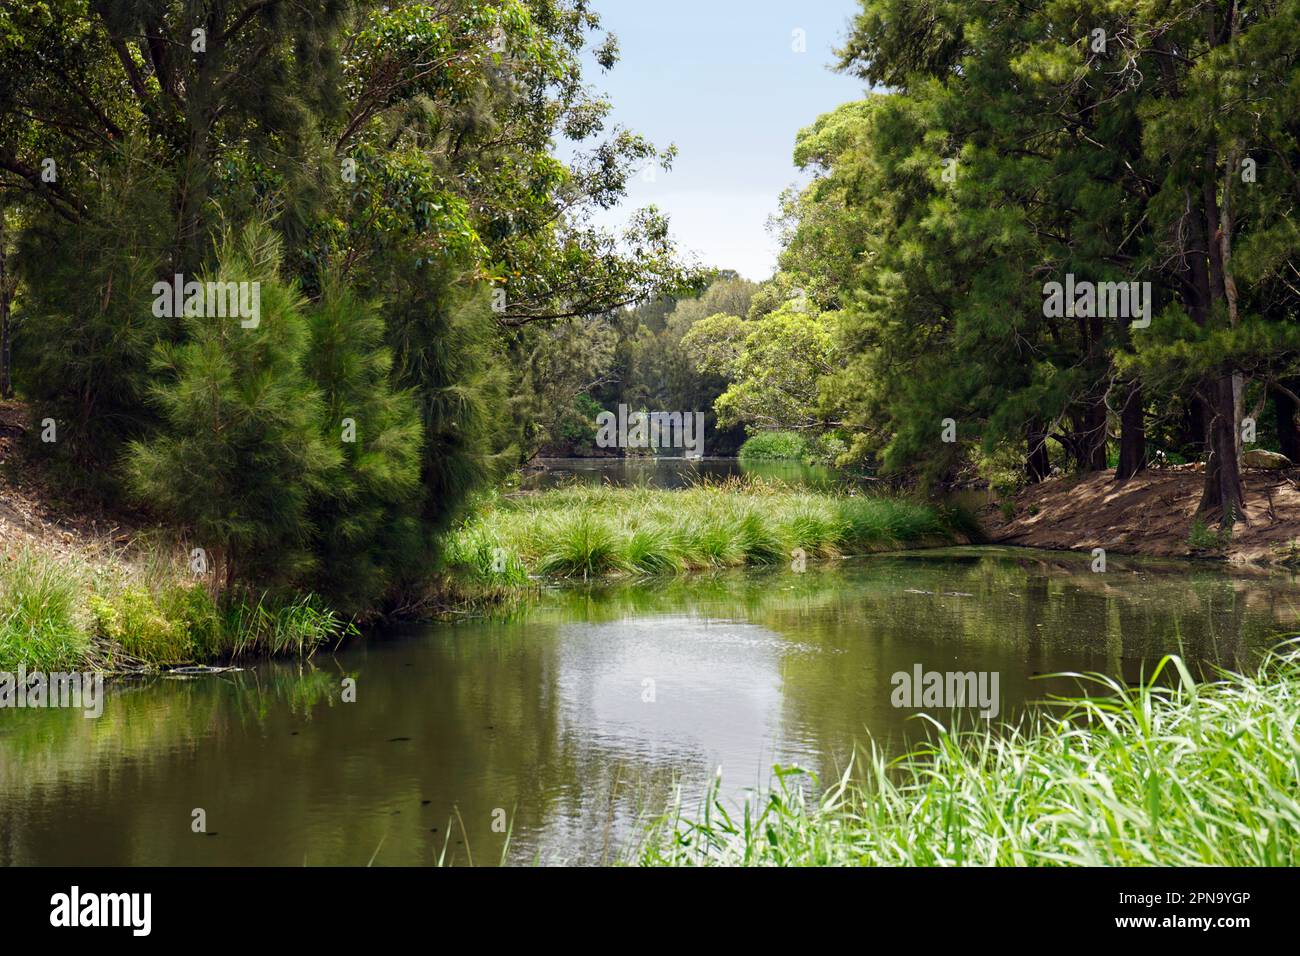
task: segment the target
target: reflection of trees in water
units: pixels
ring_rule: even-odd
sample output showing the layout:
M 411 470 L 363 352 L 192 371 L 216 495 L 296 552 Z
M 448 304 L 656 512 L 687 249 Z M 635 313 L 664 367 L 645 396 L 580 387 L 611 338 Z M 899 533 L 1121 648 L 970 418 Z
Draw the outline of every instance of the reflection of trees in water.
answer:
M 1211 674 L 1213 665 L 1245 667 L 1275 642 L 1291 608 L 1289 584 L 1276 578 L 1235 578 L 1176 563 L 1148 569 L 1139 563 L 1112 560 L 1108 572 L 1093 574 L 1088 556 L 1029 556 L 1012 551 L 1003 559 L 969 557 L 953 563 L 938 555 L 876 557 L 805 575 L 773 574 L 735 594 L 699 598 L 697 611 L 725 614 L 730 604 L 734 612 L 786 636 L 793 645 L 816 645 L 823 655 L 789 653 L 782 662 L 786 727 L 816 732 L 822 777 L 839 773 L 850 755 L 843 728 L 869 729 L 888 746 L 925 734 L 924 724 L 905 721 L 889 704 L 891 674 L 919 662 L 927 670 L 999 670 L 1002 694 L 1013 704 L 1077 691 L 1074 680 L 1042 680 L 1042 675 L 1066 671 L 1098 671 L 1136 680 L 1167 653 L 1179 653 Z
M 492 830 L 492 811 L 502 807 L 513 818 L 521 858 L 531 858 L 525 831 L 557 830 L 589 860 L 618 834 L 590 830 L 593 819 L 633 820 L 642 803 L 661 808 L 671 792 L 672 771 L 652 761 L 597 749 L 561 725 L 562 702 L 557 696 L 559 648 L 551 628 L 479 627 L 473 641 L 416 640 L 362 648 L 341 667 L 326 656 L 304 666 L 274 664 L 216 678 L 115 687 L 100 721 L 63 711 L 24 712 L 1 740 L 0 799 L 0 864 L 30 862 L 365 864 L 378 847 L 377 863 L 431 864 L 449 839 L 448 859 L 498 862 L 506 837 Z M 190 832 L 190 810 L 204 807 L 213 838 Z M 343 704 L 338 696 L 343 676 L 357 677 L 357 704 Z M 511 653 L 526 643 L 533 653 Z
M 676 777 L 709 772 L 707 747 L 685 740 L 668 756 L 601 737 L 597 719 L 567 707 L 587 676 L 559 625 L 682 618 L 758 624 L 776 643 L 747 666 L 778 681 L 773 751 L 817 753 L 814 769 L 825 778 L 840 770 L 868 730 L 893 746 L 924 728 L 890 705 L 892 673 L 919 663 L 927 670 L 997 670 L 1008 701 L 1032 700 L 1070 688 L 1032 680 L 1036 672 L 1100 670 L 1134 680 L 1163 654 L 1180 650 L 1190 659 L 1241 667 L 1295 617 L 1295 591 L 1287 579 L 1231 577 L 1185 565 L 1151 565 L 1112 558 L 1106 574 L 1091 574 L 1088 556 L 949 551 L 811 565 L 804 575 L 778 569 L 553 590 L 512 618 L 434 628 L 413 639 L 374 637 L 342 654 L 188 681 L 112 682 L 102 719 L 87 720 L 77 711 L 0 711 L 0 863 L 365 863 L 380 846 L 377 863 L 431 863 L 441 849 L 455 811 L 450 855 L 483 863 L 498 860 L 504 838 L 491 830 L 491 811 L 502 807 L 515 818 L 516 858 L 609 859 L 630 822 L 663 809 Z M 214 838 L 191 834 L 189 810 L 204 806 Z M 357 704 L 338 699 L 344 675 L 357 677 Z M 727 781 L 738 788 L 763 781 Z

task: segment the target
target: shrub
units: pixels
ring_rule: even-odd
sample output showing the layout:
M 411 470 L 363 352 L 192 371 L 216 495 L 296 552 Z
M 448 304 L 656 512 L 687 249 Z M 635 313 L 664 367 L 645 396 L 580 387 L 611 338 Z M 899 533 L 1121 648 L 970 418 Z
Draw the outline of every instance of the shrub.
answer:
M 798 433 L 785 431 L 764 431 L 756 434 L 747 439 L 738 452 L 740 461 L 784 460 L 802 461 L 806 453 L 807 443 L 804 437 Z

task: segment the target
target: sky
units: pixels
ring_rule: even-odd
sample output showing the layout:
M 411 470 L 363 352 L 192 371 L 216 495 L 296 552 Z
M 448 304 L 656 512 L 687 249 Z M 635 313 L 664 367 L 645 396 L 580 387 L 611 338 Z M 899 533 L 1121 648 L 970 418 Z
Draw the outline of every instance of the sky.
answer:
M 594 0 L 604 28 L 618 35 L 621 58 L 607 74 L 592 62 L 588 69 L 589 82 L 613 102 L 610 124 L 620 124 L 646 136 L 660 148 L 674 143 L 680 151 L 670 172 L 655 168 L 654 181 L 634 176 L 624 203 L 595 222 L 617 228 L 633 209 L 653 203 L 668 214 L 681 251 L 695 254 L 702 265 L 730 268 L 755 281 L 769 277 L 774 270 L 778 246 L 766 226 L 785 187 L 809 179 L 792 164 L 796 132 L 842 103 L 863 98 L 864 81 L 832 72 L 833 48 L 843 41 L 857 2 L 846 0 Z M 795 52 L 796 30 L 804 31 L 807 52 Z

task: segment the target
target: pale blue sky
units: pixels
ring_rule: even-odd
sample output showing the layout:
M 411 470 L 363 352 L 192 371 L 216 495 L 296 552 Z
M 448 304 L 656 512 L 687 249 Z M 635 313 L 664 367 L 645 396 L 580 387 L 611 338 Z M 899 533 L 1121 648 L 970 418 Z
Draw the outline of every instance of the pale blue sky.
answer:
M 622 59 L 607 75 L 592 62 L 587 73 L 592 85 L 606 93 L 614 105 L 612 120 L 645 135 L 662 147 L 674 142 L 680 150 L 672 171 L 657 170 L 654 182 L 635 177 L 625 204 L 597 221 L 617 226 L 631 209 L 653 203 L 669 214 L 674 234 L 685 251 L 695 253 L 704 265 L 733 268 L 755 281 L 771 275 L 778 246 L 766 228 L 767 217 L 776 211 L 782 189 L 804 179 L 791 160 L 795 134 L 819 115 L 864 94 L 863 82 L 829 70 L 858 4 L 850 0 L 594 0 L 604 27 L 618 35 Z M 793 52 L 795 29 L 806 31 L 806 53 Z

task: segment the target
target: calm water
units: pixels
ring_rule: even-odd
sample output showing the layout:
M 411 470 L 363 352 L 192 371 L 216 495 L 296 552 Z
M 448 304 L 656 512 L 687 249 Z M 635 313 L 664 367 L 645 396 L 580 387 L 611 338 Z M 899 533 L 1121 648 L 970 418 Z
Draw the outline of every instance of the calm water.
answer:
M 445 847 L 457 862 L 499 863 L 504 837 L 492 829 L 493 812 L 503 809 L 515 826 L 508 860 L 593 863 L 613 859 L 643 813 L 660 811 L 679 783 L 689 809 L 719 766 L 730 798 L 765 780 L 777 761 L 835 774 L 869 732 L 893 747 L 922 730 L 914 711 L 891 707 L 892 673 L 914 669 L 998 671 L 1004 713 L 1014 713 L 1055 688 L 1034 675 L 1061 670 L 1100 670 L 1134 680 L 1162 654 L 1176 650 L 1204 664 L 1246 662 L 1297 621 L 1300 592 L 1288 577 L 1236 578 L 1192 565 L 1111 562 L 1107 574 L 1090 574 L 1087 557 L 987 548 L 882 556 L 793 571 L 741 572 L 630 586 L 550 591 L 519 619 L 428 626 L 379 637 L 302 665 L 271 664 L 219 677 L 117 684 L 97 721 L 67 711 L 0 711 L 0 864 L 284 864 L 429 865 Z M 206 809 L 209 835 L 191 833 L 191 811 Z M 346 675 L 357 679 L 357 702 L 339 700 Z
M 819 488 L 828 488 L 848 483 L 851 479 L 831 469 L 789 461 L 767 461 L 743 463 L 733 458 L 705 458 L 697 460 L 649 456 L 641 458 L 604 459 L 538 459 L 535 467 L 523 475 L 521 486 L 527 489 L 544 489 L 572 483 L 681 488 L 707 481 L 718 481 L 733 477 L 750 476 Z

